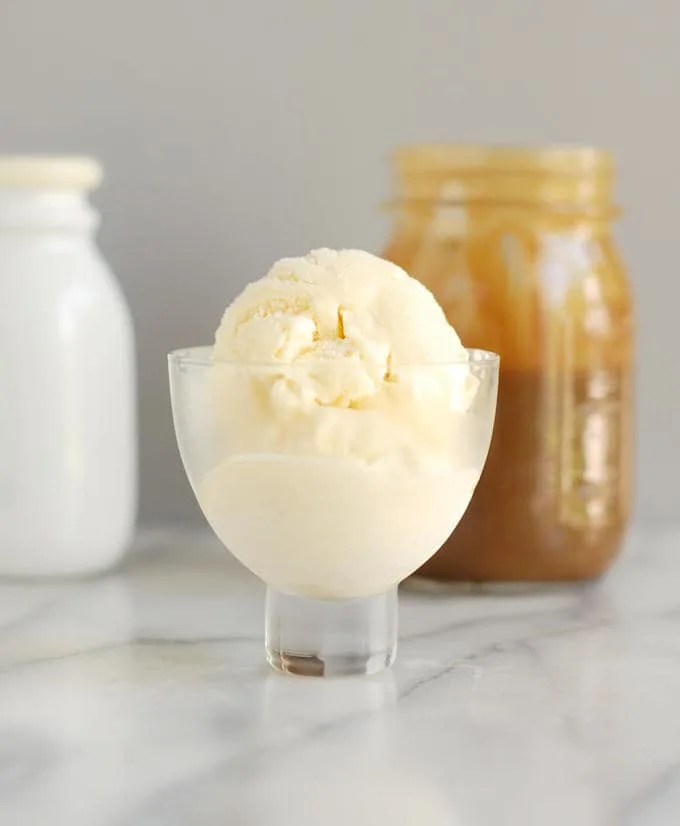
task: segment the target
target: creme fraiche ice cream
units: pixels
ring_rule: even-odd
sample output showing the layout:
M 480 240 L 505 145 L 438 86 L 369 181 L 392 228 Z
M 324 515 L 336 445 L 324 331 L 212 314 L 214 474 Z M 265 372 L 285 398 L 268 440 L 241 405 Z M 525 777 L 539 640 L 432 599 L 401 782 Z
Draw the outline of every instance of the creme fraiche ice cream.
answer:
M 384 591 L 414 571 L 440 547 L 456 525 L 469 502 L 484 462 L 467 426 L 479 383 L 470 367 L 467 352 L 430 291 L 397 266 L 362 251 L 320 249 L 304 257 L 279 260 L 265 277 L 248 286 L 226 310 L 216 335 L 210 381 L 215 426 L 220 430 L 222 455 L 196 488 L 204 513 L 223 542 L 250 569 L 272 587 L 295 594 L 328 599 L 364 596 Z

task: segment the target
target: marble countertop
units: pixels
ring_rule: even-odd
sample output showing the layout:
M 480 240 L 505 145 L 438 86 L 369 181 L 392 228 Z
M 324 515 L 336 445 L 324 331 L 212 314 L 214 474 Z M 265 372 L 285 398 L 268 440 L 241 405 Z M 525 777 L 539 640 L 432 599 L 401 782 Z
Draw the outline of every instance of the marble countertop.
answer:
M 680 527 L 633 530 L 624 556 L 608 577 L 597 584 L 511 595 L 485 593 L 429 594 L 410 586 L 402 591 L 400 653 L 395 669 L 380 677 L 330 681 L 284 677 L 267 669 L 262 652 L 263 588 L 202 533 L 145 534 L 124 569 L 101 579 L 78 583 L 0 584 L 0 823 L 5 826 L 259 826 L 270 824 L 380 826 L 674 826 L 680 822 Z

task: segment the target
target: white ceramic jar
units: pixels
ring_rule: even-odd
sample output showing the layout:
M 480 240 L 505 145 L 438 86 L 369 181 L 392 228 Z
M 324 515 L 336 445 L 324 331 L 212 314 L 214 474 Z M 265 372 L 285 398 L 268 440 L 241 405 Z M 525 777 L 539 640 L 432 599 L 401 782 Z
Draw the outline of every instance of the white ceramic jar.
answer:
M 88 201 L 86 193 L 100 183 L 101 167 L 92 158 L 0 157 L 0 576 L 76 575 L 100 571 L 114 565 L 126 551 L 134 529 L 137 496 L 135 374 L 133 330 L 124 296 L 93 240 L 99 217 Z

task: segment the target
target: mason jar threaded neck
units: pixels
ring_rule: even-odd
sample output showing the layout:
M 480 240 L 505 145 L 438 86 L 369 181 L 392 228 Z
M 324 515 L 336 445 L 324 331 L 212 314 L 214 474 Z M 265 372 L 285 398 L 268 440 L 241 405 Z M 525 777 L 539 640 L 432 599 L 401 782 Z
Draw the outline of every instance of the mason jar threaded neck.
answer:
M 391 201 L 391 205 L 439 202 L 462 203 L 482 202 L 540 206 L 557 210 L 591 212 L 613 216 L 618 210 L 612 199 L 615 166 L 613 156 L 607 150 L 586 146 L 519 146 L 456 144 L 416 144 L 397 148 L 393 153 L 395 197 Z

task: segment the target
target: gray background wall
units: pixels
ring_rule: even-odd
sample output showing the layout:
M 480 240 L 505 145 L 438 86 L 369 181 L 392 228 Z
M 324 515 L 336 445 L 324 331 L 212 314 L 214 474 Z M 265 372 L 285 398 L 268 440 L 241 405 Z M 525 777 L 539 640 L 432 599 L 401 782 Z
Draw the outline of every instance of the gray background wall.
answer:
M 639 323 L 638 513 L 645 517 L 670 517 L 680 500 L 676 469 L 680 456 L 680 368 L 678 364 L 680 213 L 680 4 L 673 0 L 350 0 L 339 3 L 320 0 L 0 0 L 0 151 L 92 152 L 103 160 L 109 177 L 95 199 L 105 215 L 99 242 L 123 284 L 136 321 L 140 362 L 142 520 L 157 523 L 198 517 L 177 459 L 168 406 L 164 353 L 175 346 L 209 341 L 224 306 L 247 281 L 264 273 L 272 259 L 322 245 L 380 248 L 389 228 L 375 206 L 388 192 L 387 150 L 396 143 L 427 139 L 464 140 L 591 142 L 613 147 L 621 164 L 620 196 L 628 211 L 619 234 L 637 292 Z

